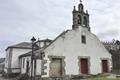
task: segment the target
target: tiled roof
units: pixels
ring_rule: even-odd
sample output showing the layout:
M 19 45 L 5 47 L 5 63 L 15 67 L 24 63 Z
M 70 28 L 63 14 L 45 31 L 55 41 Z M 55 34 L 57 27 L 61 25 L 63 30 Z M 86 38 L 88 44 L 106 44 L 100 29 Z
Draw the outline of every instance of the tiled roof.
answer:
M 21 48 L 24 49 L 22 48 L 27 49 L 31 49 L 32 47 L 32 43 L 28 42 L 21 42 L 21 43 L 10 46 L 8 46 L 8 48 L 6 50 L 9 48 Z M 38 47 L 36 44 L 35 47 Z
M 9 48 L 18 48 L 31 49 L 32 47 L 32 43 L 28 42 L 21 42 L 21 43 L 10 46 L 8 46 L 8 48 L 6 50 Z M 39 40 L 34 43 L 43 42 L 52 42 L 52 40 L 51 40 L 47 38 L 48 39 Z M 36 43 L 35 47 L 38 48 L 39 47 Z
M 28 42 L 23 42 L 15 45 L 9 46 L 12 47 L 22 47 L 31 48 L 32 46 L 32 44 Z

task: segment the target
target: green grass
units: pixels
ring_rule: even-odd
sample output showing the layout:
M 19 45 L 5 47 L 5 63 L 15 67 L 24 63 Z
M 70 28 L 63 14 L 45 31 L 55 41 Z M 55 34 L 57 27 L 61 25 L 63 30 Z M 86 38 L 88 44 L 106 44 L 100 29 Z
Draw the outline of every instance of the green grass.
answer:
M 92 78 L 87 80 L 120 80 L 120 79 L 115 79 L 103 78 Z
M 94 76 L 88 79 L 89 80 L 120 80 L 120 78 L 119 78 L 113 79 L 115 78 L 111 79 L 113 78 L 108 78 L 109 75 L 96 75 L 98 76 Z

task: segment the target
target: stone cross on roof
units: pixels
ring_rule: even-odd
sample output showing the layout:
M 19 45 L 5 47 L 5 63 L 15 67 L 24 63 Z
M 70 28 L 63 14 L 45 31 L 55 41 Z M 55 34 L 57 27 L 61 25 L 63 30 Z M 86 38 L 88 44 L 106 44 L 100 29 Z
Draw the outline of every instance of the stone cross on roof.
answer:
M 82 0 L 80 0 L 80 3 L 82 3 Z

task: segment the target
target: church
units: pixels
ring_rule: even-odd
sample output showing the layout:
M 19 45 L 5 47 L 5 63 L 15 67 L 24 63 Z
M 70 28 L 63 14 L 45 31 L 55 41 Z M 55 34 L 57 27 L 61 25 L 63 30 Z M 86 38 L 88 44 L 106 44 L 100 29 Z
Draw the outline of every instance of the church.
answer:
M 42 47 L 37 46 L 40 48 L 33 52 L 38 55 L 36 64 L 34 61 L 34 65 L 38 66 L 37 67 L 33 69 L 35 70 L 32 72 L 38 72 L 34 75 L 35 77 L 37 73 L 38 75 L 36 76 L 47 77 L 61 77 L 75 75 L 79 76 L 84 75 L 96 75 L 102 73 L 107 73 L 111 72 L 112 65 L 111 61 L 112 63 L 111 55 L 101 42 L 96 35 L 91 32 L 89 17 L 90 16 L 87 10 L 85 12 L 84 7 L 84 6 L 81 1 L 79 2 L 77 9 L 76 9 L 75 5 L 72 13 L 73 17 L 73 22 L 72 29 L 68 30 L 67 30 L 63 32 L 53 40 L 47 40 L 48 44 L 47 45 L 43 47 Z M 20 71 L 18 71 L 22 74 L 24 74 L 30 72 L 31 60 L 30 59 L 32 52 L 31 54 L 31 50 L 30 50 L 25 53 L 23 55 L 23 53 L 17 57 L 17 61 L 19 61 L 18 65 L 19 64 Z M 39 44 L 41 45 L 41 40 Z M 31 77 L 30 73 L 29 74 Z M 17 63 L 13 63 L 15 64 Z M 19 60 L 18 59 L 19 57 Z M 28 63 L 30 64 L 27 64 Z
M 46 66 L 46 69 L 44 69 L 44 72 L 47 73 L 42 76 L 44 77 L 61 77 L 67 75 L 87 75 L 89 74 L 94 75 L 102 73 L 108 73 L 110 72 L 112 67 L 111 63 L 112 59 L 111 60 L 111 55 L 104 46 L 98 38 L 97 36 L 92 33 L 90 28 L 89 21 L 89 14 L 87 10 L 85 12 L 84 7 L 84 6 L 80 0 L 79 6 L 78 4 L 78 9 L 76 9 L 75 5 L 74 8 L 72 14 L 73 12 L 73 22 L 72 29 L 70 30 L 66 30 L 66 31 L 62 33 L 51 42 L 46 48 L 41 51 L 44 52 L 45 56 L 43 59 L 47 61 L 46 64 L 43 65 Z

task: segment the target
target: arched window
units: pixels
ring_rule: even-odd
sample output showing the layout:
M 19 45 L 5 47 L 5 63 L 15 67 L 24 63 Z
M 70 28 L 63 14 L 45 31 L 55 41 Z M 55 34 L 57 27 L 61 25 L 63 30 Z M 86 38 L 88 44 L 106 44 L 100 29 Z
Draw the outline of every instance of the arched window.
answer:
M 83 23 L 86 27 L 87 25 L 87 17 L 84 16 L 84 21 Z
M 78 17 L 78 24 L 82 24 L 82 18 L 79 14 Z

